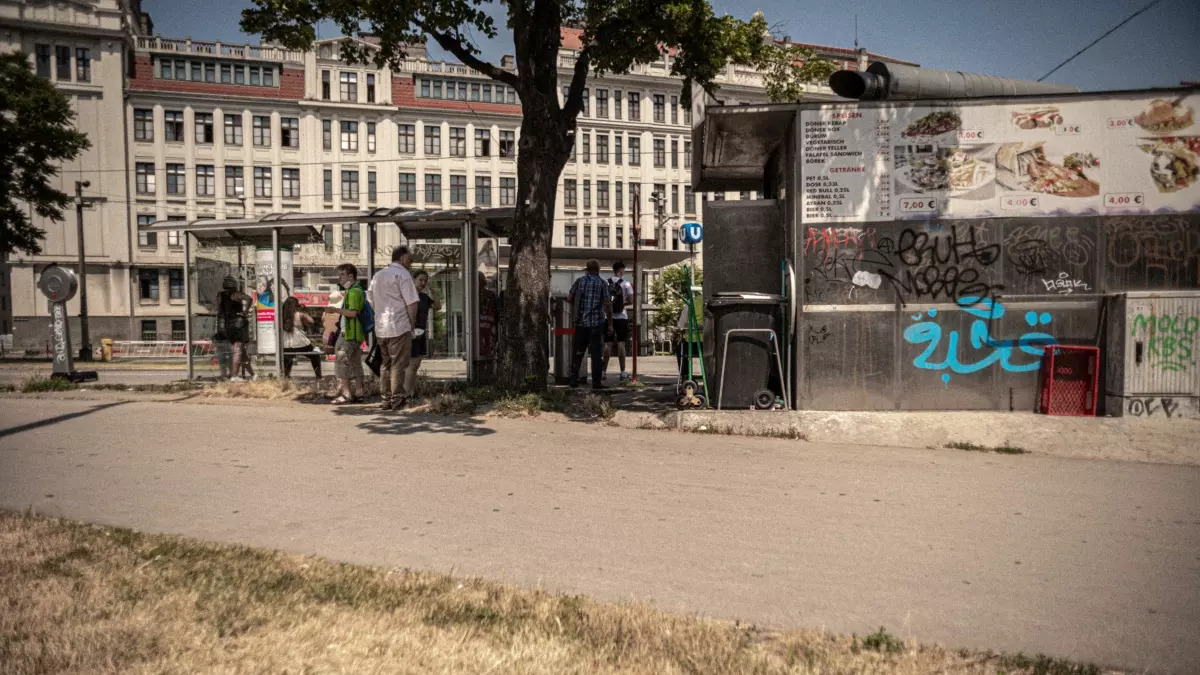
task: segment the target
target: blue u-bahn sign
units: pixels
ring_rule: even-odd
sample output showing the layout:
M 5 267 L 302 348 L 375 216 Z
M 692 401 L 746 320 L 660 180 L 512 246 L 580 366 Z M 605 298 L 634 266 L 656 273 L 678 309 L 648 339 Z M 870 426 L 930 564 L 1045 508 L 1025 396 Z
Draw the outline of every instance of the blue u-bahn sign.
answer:
M 700 243 L 703 238 L 703 228 L 700 222 L 689 222 L 681 225 L 679 232 L 679 238 L 682 243 L 690 245 L 694 245 Z

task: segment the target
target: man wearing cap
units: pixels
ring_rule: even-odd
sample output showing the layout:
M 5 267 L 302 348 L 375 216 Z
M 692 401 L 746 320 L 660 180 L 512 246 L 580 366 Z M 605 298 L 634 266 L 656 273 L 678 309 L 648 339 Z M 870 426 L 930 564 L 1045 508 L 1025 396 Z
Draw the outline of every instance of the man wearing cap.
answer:
M 606 378 L 611 356 L 616 352 L 620 370 L 619 380 L 624 381 L 630 379 L 630 375 L 626 370 L 627 345 L 630 340 L 630 324 L 627 309 L 633 302 L 634 295 L 632 285 L 624 279 L 625 265 L 622 261 L 617 261 L 612 267 L 613 275 L 608 281 L 612 302 L 613 330 L 609 333 L 606 345 L 603 369 Z
M 586 275 L 576 280 L 567 298 L 572 307 L 574 331 L 573 352 L 569 382 L 572 387 L 578 386 L 579 370 L 586 352 L 591 351 L 592 389 L 602 389 L 604 336 L 613 331 L 613 308 L 608 284 L 599 276 L 600 268 L 599 262 L 593 259 L 586 262 Z

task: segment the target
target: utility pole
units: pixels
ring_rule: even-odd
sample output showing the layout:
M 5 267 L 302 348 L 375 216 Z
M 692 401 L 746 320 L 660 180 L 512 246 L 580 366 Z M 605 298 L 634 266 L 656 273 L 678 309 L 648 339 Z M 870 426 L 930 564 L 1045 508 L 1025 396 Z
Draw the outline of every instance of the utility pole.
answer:
M 83 188 L 90 187 L 90 182 L 85 180 L 75 182 L 77 226 L 79 279 L 80 295 L 80 334 L 81 344 L 79 356 L 80 361 L 91 361 L 93 356 L 88 327 L 87 287 L 83 209 L 92 207 L 107 200 L 102 197 L 83 197 Z
M 634 312 L 632 322 L 632 344 L 633 348 L 631 382 L 637 383 L 637 363 L 639 348 L 639 317 L 641 308 L 640 291 L 640 278 L 639 253 L 641 235 L 640 230 L 640 184 L 630 185 L 633 200 L 631 212 L 633 245 L 634 249 L 633 260 L 633 275 L 632 286 L 634 293 Z

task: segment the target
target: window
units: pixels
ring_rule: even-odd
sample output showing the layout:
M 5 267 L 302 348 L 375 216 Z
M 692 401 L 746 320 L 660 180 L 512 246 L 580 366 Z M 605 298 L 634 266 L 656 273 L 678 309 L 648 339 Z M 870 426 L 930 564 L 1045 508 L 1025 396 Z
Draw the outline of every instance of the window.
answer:
M 583 247 L 590 248 L 592 244 L 592 228 L 590 224 L 585 224 L 583 228 Z
M 239 198 L 244 195 L 244 171 L 243 167 L 226 166 L 225 171 L 225 196 L 228 198 Z
M 166 59 L 160 59 L 159 64 L 159 75 L 160 79 L 173 79 L 173 61 Z
M 500 131 L 499 146 L 499 156 L 502 158 L 510 158 L 515 157 L 516 152 L 515 141 L 515 131 Z
M 670 187 L 670 214 L 679 214 L 679 185 L 674 185 Z
M 333 186 L 332 169 L 323 169 L 323 197 L 324 201 L 332 201 L 333 197 Z
M 629 139 L 629 166 L 640 166 L 641 162 L 640 138 L 632 135 Z
M 39 77 L 50 79 L 52 75 L 51 72 L 51 46 L 47 44 L 37 44 L 35 47 L 35 60 L 36 72 Z
M 272 195 L 272 169 L 268 167 L 255 167 L 253 170 L 253 180 L 254 196 L 257 198 L 270 198 Z
M 450 175 L 450 204 L 467 204 L 467 179 L 465 175 Z
M 300 130 L 299 119 L 294 117 L 281 118 L 281 133 L 280 142 L 282 147 L 289 148 L 298 148 L 300 143 Z
M 438 157 L 441 153 L 441 129 L 437 126 L 424 126 L 424 152 L 427 157 Z
M 591 180 L 583 180 L 582 185 L 582 189 L 583 207 L 585 211 L 590 210 L 591 206 L 592 189 L 591 188 Z
M 739 191 L 739 200 L 749 200 L 751 197 L 751 193 L 747 191 Z
M 261 72 L 259 67 L 255 66 L 251 66 L 249 69 L 249 84 L 253 86 L 257 86 L 261 85 Z
M 332 225 L 327 224 L 322 226 L 322 239 L 324 243 L 326 253 L 332 253 L 334 249 L 335 243 L 334 231 Z
M 261 147 L 266 147 L 270 145 L 270 132 L 271 122 L 269 116 L 262 116 L 256 115 L 252 117 L 252 134 L 254 146 Z
M 181 269 L 171 269 L 168 271 L 169 289 L 169 299 L 174 300 L 182 300 L 184 297 L 184 291 L 183 274 Z M 182 324 L 183 320 L 178 322 Z
M 148 215 L 137 215 L 138 233 L 138 246 L 144 248 L 157 248 L 157 233 L 145 231 L 143 228 L 148 226 L 154 222 L 154 216 Z
M 600 248 L 610 248 L 610 228 L 606 225 L 598 225 L 597 230 L 597 246 Z
M 577 210 L 578 206 L 577 187 L 576 179 L 564 179 L 564 207 L 573 210 Z
M 466 157 L 466 129 L 462 127 L 450 127 L 450 134 L 449 154 L 453 157 Z
M 150 342 L 157 341 L 157 321 L 154 319 L 141 320 L 141 340 Z M 157 299 L 157 278 L 155 281 L 155 294 L 154 299 Z
M 475 129 L 475 157 L 489 157 L 491 153 L 491 141 L 490 130 L 484 129 Z
M 224 119 L 224 140 L 226 145 L 241 146 L 243 135 L 242 118 L 241 114 L 225 114 Z
M 234 84 L 245 84 L 245 70 L 244 66 L 238 65 L 234 65 Z
M 69 46 L 55 46 L 56 76 L 58 80 L 64 80 L 69 81 L 71 78 L 71 50 Z
M 343 200 L 355 201 L 359 201 L 359 178 L 358 171 L 354 170 L 341 170 L 341 194 Z
M 457 96 L 455 83 L 451 82 L 446 82 L 446 93 L 445 98 L 448 100 L 455 100 Z
M 591 162 L 591 132 L 586 132 L 582 134 L 582 161 L 586 163 Z
M 588 88 L 582 89 L 581 103 L 582 101 L 581 110 L 583 116 L 589 116 L 590 114 L 589 106 L 590 94 Z
M 675 169 L 678 168 L 678 141 L 675 139 L 671 139 L 670 144 L 670 156 L 671 168 Z
M 190 79 L 194 81 L 202 81 L 202 70 L 203 64 L 199 62 L 190 62 Z
M 181 341 L 186 340 L 186 321 L 181 319 L 171 319 L 171 339 L 174 341 Z M 180 276 L 181 282 L 181 292 L 182 290 L 182 276 Z
M 613 154 L 616 165 L 622 165 L 624 161 L 622 143 L 622 135 L 618 133 L 619 134 L 614 134 L 614 147 Z
M 481 100 L 481 84 L 477 83 L 472 83 L 470 86 L 470 100 L 477 102 Z
M 358 122 L 344 121 L 340 123 L 340 144 L 341 150 L 355 152 L 358 150 Z
M 695 196 L 692 187 L 689 185 L 683 185 L 684 197 L 684 212 L 688 214 L 694 214 L 696 210 L 695 207 Z
M 376 152 L 377 143 L 376 142 L 376 123 L 372 122 L 366 123 L 367 141 L 367 150 L 370 154 Z
M 482 89 L 482 102 L 492 102 L 492 86 L 485 84 Z
M 635 184 L 631 182 L 628 185 L 628 204 L 631 211 L 634 209 L 635 203 L 637 200 L 638 194 L 635 190 Z
M 653 114 L 653 121 L 659 123 L 665 123 L 665 96 L 661 94 L 654 94 L 652 98 Z
M 297 168 L 283 168 L 281 171 L 282 197 L 296 199 L 300 198 L 300 170 Z
M 572 143 L 570 149 L 568 160 L 570 162 L 576 162 L 576 153 L 577 137 L 572 137 Z
M 667 191 L 665 184 L 654 184 L 651 198 L 657 200 L 652 203 L 653 210 L 656 215 L 663 215 L 666 210 Z
M 616 181 L 614 186 L 615 190 L 614 199 L 615 210 L 619 212 L 623 211 L 624 207 L 623 203 L 624 199 L 623 188 L 624 186 L 622 182 Z
M 209 144 L 213 143 L 214 127 L 212 113 L 194 113 L 194 129 L 195 143 L 200 144 Z
M 613 95 L 614 119 L 618 120 L 622 119 L 622 103 L 623 99 L 621 90 L 614 90 Z
M 568 222 L 564 227 L 564 246 L 574 247 L 578 246 L 577 225 L 573 222 Z
M 215 196 L 215 167 L 211 165 L 196 165 L 196 195 L 210 197 Z
M 376 103 L 376 78 L 374 74 L 366 74 L 366 95 L 368 103 Z
M 262 72 L 263 82 L 263 86 L 274 86 L 274 67 L 264 67 Z
M 183 111 L 166 111 L 164 114 L 164 136 L 166 141 L 171 142 L 184 142 L 184 132 Z
M 457 98 L 460 100 L 467 100 L 467 90 L 468 86 L 466 82 L 458 82 L 457 85 Z
M 186 193 L 186 174 L 184 164 L 170 163 L 166 165 L 166 191 L 168 195 L 182 195 Z
M 598 181 L 597 186 L 596 201 L 598 209 L 606 211 L 610 208 L 610 189 L 608 181 Z
M 489 207 L 493 205 L 492 200 L 492 182 L 490 176 L 476 176 L 475 181 L 475 202 L 476 206 L 484 206 Z
M 685 168 L 690 167 L 692 163 L 692 159 L 691 142 L 686 140 L 683 142 L 684 162 Z
M 641 116 L 640 111 L 641 105 L 640 100 L 640 93 L 636 92 L 629 92 L 628 97 L 628 119 L 631 121 L 641 121 Z
M 440 80 L 436 80 L 432 82 L 432 98 L 439 98 L 439 99 L 443 97 L 443 84 Z M 453 98 L 452 91 L 452 86 L 451 89 L 451 96 L 449 97 Z
M 616 241 L 616 248 L 624 248 L 624 228 L 619 225 L 616 229 L 616 233 L 615 237 Z
M 399 185 L 398 198 L 400 202 L 416 202 L 416 173 L 399 173 Z
M 221 83 L 227 84 L 232 82 L 232 66 L 229 64 L 221 64 Z
M 340 101 L 357 102 L 357 73 L 342 72 L 339 76 Z
M 91 76 L 91 67 L 90 50 L 86 48 L 76 48 L 76 80 L 80 82 L 90 82 Z
M 657 138 L 653 140 L 653 150 L 654 166 L 660 168 L 666 167 L 665 144 L 665 140 Z
M 399 145 L 398 149 L 401 154 L 415 154 L 416 136 L 415 125 L 409 124 L 401 124 L 397 125 L 398 131 Z
M 431 94 L 430 93 L 430 80 L 422 78 L 420 81 L 420 85 L 419 96 L 425 98 L 429 98 Z
M 690 107 L 684 109 L 684 120 L 685 124 L 690 125 L 692 122 L 692 112 Z
M 157 301 L 159 298 L 159 274 L 157 269 L 143 269 L 139 271 L 139 296 L 141 300 L 150 300 Z M 146 340 L 146 325 L 150 323 L 152 336 L 148 339 L 153 340 L 157 337 L 152 335 L 157 331 L 154 327 L 155 321 L 151 320 L 144 320 L 142 323 L 143 340 Z
M 212 63 L 206 63 L 204 66 L 204 81 L 208 83 L 215 83 L 216 79 L 216 64 Z
M 600 118 L 608 118 L 608 90 L 604 89 L 597 89 L 595 96 L 596 96 L 596 116 Z
M 152 142 L 154 139 L 154 132 L 153 111 L 148 109 L 134 109 L 134 135 L 136 141 L 141 141 Z
M 328 151 L 332 149 L 332 121 L 328 119 L 322 119 L 322 142 L 323 150 Z
M 516 204 L 516 179 L 509 177 L 501 177 L 499 193 L 500 201 L 500 206 L 512 206 Z
M 425 201 L 427 205 L 440 205 L 442 202 L 441 174 L 425 174 Z
M 670 97 L 671 113 L 671 124 L 678 124 L 679 102 L 679 97 L 675 95 Z
M 331 100 L 331 75 L 329 70 L 321 70 L 321 96 L 322 100 Z
M 606 133 L 596 135 L 596 159 L 597 163 L 606 164 L 609 162 L 609 135 Z
M 359 251 L 361 246 L 361 226 L 356 224 L 348 224 L 342 226 L 342 244 L 344 251 L 352 253 Z
M 367 183 L 368 201 L 374 203 L 377 199 L 377 175 L 375 171 L 367 171 Z

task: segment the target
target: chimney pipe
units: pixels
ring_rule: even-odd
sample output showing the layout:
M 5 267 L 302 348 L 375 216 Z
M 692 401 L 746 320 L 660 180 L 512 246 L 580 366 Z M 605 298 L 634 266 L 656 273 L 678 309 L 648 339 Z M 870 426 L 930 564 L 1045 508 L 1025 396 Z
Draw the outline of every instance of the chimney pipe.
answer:
M 979 97 L 1074 93 L 1080 90 L 1076 87 L 953 71 L 945 71 L 898 64 L 874 62 L 864 71 L 839 70 L 830 77 L 829 85 L 838 96 L 862 100 L 894 100 L 975 98 Z

